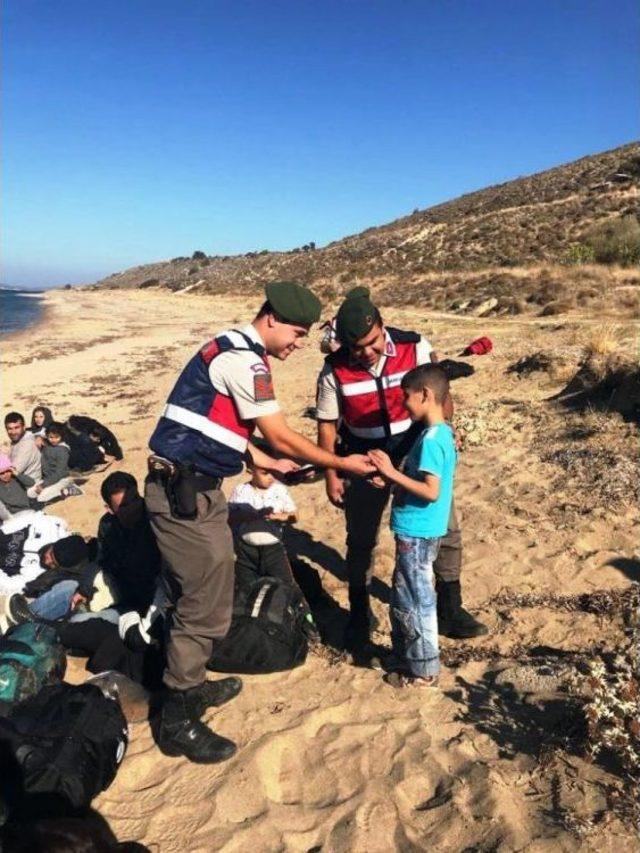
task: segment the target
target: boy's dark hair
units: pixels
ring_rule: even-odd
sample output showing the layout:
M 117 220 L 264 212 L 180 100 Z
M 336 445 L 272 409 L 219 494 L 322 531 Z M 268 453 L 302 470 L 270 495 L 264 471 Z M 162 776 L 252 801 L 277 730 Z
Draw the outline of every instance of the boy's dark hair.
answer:
M 449 380 L 446 374 L 442 368 L 435 364 L 424 364 L 412 369 L 404 375 L 401 381 L 401 387 L 407 391 L 419 391 L 427 387 L 433 391 L 436 402 L 442 405 L 449 392 Z
M 109 475 L 103 482 L 100 489 L 101 496 L 104 502 L 108 504 L 111 497 L 115 494 L 134 488 L 137 492 L 138 488 L 137 482 L 134 476 L 126 472 L 118 471 Z
M 64 424 L 58 422 L 52 421 L 45 429 L 45 434 L 48 436 L 52 434 L 57 435 L 64 439 L 66 432 Z
M 5 427 L 10 423 L 20 423 L 23 425 L 25 424 L 25 420 L 22 414 L 14 411 L 7 414 L 4 420 Z

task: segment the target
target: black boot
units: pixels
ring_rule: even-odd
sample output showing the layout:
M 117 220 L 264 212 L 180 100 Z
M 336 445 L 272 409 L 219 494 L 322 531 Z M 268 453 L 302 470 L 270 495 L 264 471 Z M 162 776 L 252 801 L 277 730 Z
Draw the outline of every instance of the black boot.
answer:
M 462 605 L 461 586 L 459 581 L 452 581 L 446 582 L 438 579 L 436 583 L 437 598 L 438 630 L 439 634 L 454 639 L 466 639 L 486 635 L 488 631 L 487 627 L 472 616 Z
M 160 704 L 159 711 L 152 720 L 152 727 L 157 745 L 165 755 L 174 756 L 185 755 L 191 762 L 204 764 L 220 762 L 229 759 L 236 751 L 236 745 L 229 740 L 216 734 L 192 714 L 187 701 L 187 691 L 180 691 L 165 689 L 159 699 Z
M 242 682 L 240 678 L 234 677 L 229 677 L 214 681 L 205 681 L 200 685 L 185 691 L 188 709 L 194 718 L 200 718 L 208 708 L 221 706 L 229 701 L 239 694 L 242 689 Z

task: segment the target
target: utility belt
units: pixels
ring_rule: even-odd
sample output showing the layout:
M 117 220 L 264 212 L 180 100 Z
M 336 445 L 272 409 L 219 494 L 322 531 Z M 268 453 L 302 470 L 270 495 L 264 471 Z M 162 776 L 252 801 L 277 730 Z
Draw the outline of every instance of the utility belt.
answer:
M 197 516 L 197 494 L 213 490 L 219 490 L 224 479 L 197 472 L 192 466 L 174 462 L 163 457 L 152 455 L 148 458 L 148 468 L 150 477 L 164 487 L 170 507 L 171 514 L 174 518 L 186 520 L 194 520 Z

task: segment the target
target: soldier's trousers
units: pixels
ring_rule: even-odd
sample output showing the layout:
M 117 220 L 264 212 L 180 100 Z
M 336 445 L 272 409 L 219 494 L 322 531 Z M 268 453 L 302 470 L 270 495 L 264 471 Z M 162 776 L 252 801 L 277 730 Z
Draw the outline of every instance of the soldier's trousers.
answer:
M 346 561 L 349 589 L 349 596 L 352 607 L 365 599 L 371 579 L 372 553 L 377 541 L 382 516 L 390 498 L 390 488 L 375 488 L 362 479 L 352 479 L 347 486 L 344 498 L 347 534 L 347 548 Z M 462 560 L 462 541 L 454 502 L 452 502 L 447 534 L 442 538 L 438 555 L 433 567 L 436 578 L 446 582 L 460 580 Z
M 225 497 L 219 489 L 197 494 L 197 517 L 193 520 L 176 519 L 172 516 L 163 484 L 148 476 L 145 485 L 145 501 L 150 520 L 162 557 L 162 577 L 172 607 L 163 681 L 170 689 L 183 690 L 202 684 L 206 677 L 206 664 L 210 658 L 214 640 L 224 637 L 228 630 L 232 615 L 235 557 Z

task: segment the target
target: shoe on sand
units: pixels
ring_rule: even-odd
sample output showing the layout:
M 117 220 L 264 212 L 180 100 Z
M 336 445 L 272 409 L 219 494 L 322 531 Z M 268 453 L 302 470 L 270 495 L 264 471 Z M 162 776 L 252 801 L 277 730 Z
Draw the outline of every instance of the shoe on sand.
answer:
M 15 625 L 21 624 L 27 622 L 35 621 L 36 616 L 30 609 L 27 598 L 23 594 L 15 593 L 6 600 L 5 613 L 9 620 Z
M 79 487 L 74 484 L 72 484 L 62 489 L 61 494 L 64 498 L 75 496 L 80 496 L 85 493 Z
M 397 672 L 392 672 L 383 676 L 383 680 L 395 689 L 432 689 L 438 687 L 438 676 L 433 676 L 419 677 L 411 676 Z

